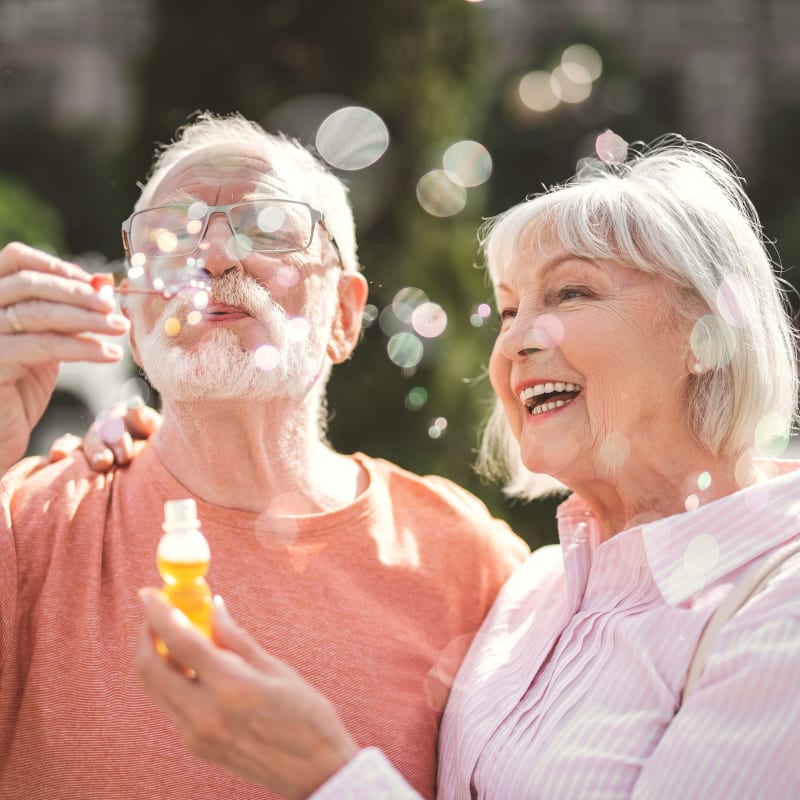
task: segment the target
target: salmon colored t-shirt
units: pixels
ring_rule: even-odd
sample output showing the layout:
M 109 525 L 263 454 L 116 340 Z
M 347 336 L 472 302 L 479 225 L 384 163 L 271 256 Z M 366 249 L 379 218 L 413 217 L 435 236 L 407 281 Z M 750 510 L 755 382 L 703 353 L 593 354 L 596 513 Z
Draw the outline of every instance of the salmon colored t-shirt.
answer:
M 359 746 L 378 746 L 419 792 L 433 798 L 438 724 L 453 672 L 506 577 L 527 556 L 527 548 L 475 498 L 443 478 L 415 476 L 389 463 L 355 455 L 369 476 L 369 487 L 355 502 L 337 511 L 290 519 L 275 529 L 260 515 L 211 505 L 197 499 L 199 517 L 212 554 L 208 583 L 225 598 L 230 613 L 269 653 L 285 661 L 330 699 Z M 190 754 L 172 722 L 144 694 L 133 663 L 142 616 L 137 589 L 161 583 L 155 559 L 165 501 L 192 496 L 162 465 L 151 447 L 128 466 L 103 475 L 93 473 L 80 455 L 54 464 L 29 458 L 10 470 L 0 487 L 0 797 L 161 800 L 270 798 L 274 795 Z M 230 481 L 247 481 L 247 474 L 231 474 Z

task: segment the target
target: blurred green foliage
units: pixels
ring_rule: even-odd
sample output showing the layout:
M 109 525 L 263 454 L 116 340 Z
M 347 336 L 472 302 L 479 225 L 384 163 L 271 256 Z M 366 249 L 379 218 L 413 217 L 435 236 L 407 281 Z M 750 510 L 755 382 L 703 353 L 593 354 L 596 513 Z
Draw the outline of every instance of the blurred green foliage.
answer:
M 0 174 L 0 247 L 12 241 L 20 241 L 35 247 L 56 253 L 64 250 L 64 238 L 60 215 L 55 209 L 44 202 L 20 181 L 11 179 Z
M 579 158 L 591 155 L 596 134 L 609 127 L 629 141 L 651 139 L 670 130 L 705 139 L 704 132 L 687 130 L 673 73 L 652 71 L 633 61 L 620 42 L 584 28 L 547 36 L 501 70 L 503 43 L 492 40 L 480 5 L 457 0 L 349 0 L 345 3 L 320 3 L 309 0 L 230 0 L 223 5 L 205 0 L 153 4 L 156 32 L 132 75 L 137 99 L 130 127 L 113 152 L 100 145 L 90 131 L 57 131 L 35 110 L 13 115 L 0 128 L 0 171 L 17 179 L 61 214 L 65 239 L 48 240 L 74 254 L 91 248 L 118 257 L 119 220 L 127 215 L 149 166 L 154 143 L 169 141 L 195 110 L 238 111 L 271 129 L 288 118 L 276 112 L 308 97 L 332 97 L 339 104 L 364 105 L 382 116 L 391 134 L 391 147 L 379 163 L 361 173 L 339 173 L 350 186 L 359 228 L 360 255 L 370 286 L 370 302 L 384 310 L 401 288 L 418 287 L 447 312 L 448 326 L 442 337 L 426 341 L 425 356 L 415 371 L 403 371 L 386 356 L 387 337 L 377 321 L 368 327 L 353 360 L 335 369 L 330 388 L 330 439 L 342 451 L 362 450 L 394 461 L 419 473 L 442 473 L 476 492 L 534 546 L 554 540 L 554 499 L 525 505 L 504 502 L 499 487 L 482 485 L 471 470 L 478 427 L 492 398 L 485 372 L 495 328 L 493 318 L 477 329 L 469 321 L 476 304 L 492 300 L 477 252 L 476 231 L 481 221 L 572 173 Z M 762 214 L 767 234 L 776 238 L 789 281 L 800 256 L 799 209 L 793 182 L 799 167 L 800 107 L 775 108 L 760 130 L 761 148 L 748 187 Z M 428 170 L 441 167 L 443 149 L 458 139 L 475 139 L 486 145 L 495 163 L 492 178 L 485 186 L 469 190 L 466 208 L 455 217 L 435 218 L 421 209 L 416 197 L 417 180 Z M 587 101 L 541 113 L 525 110 L 513 96 L 522 73 L 555 66 L 564 47 L 578 41 L 593 45 L 602 56 L 604 69 Z M 7 199 L 0 184 L 0 218 L 45 226 L 20 200 Z M 414 386 L 427 390 L 427 402 L 415 411 L 404 402 Z M 448 420 L 444 435 L 434 439 L 427 433 L 435 417 Z M 311 133 L 300 126 L 290 132 L 311 146 Z

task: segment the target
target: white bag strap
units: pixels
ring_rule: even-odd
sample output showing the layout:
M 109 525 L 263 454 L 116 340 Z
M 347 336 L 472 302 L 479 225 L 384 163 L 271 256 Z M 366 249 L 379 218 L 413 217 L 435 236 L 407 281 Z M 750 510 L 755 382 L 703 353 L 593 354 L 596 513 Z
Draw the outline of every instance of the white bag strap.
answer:
M 775 551 L 766 558 L 761 560 L 748 570 L 738 583 L 732 589 L 709 619 L 700 637 L 690 664 L 682 695 L 681 702 L 685 701 L 692 692 L 704 668 L 707 657 L 721 628 L 763 585 L 786 560 L 800 551 L 800 538 L 792 541 Z

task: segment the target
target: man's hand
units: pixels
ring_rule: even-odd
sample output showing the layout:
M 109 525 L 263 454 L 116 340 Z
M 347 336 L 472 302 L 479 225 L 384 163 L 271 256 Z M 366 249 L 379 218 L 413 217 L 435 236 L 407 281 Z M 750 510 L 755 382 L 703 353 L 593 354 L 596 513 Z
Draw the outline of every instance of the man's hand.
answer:
M 61 361 L 115 362 L 123 357 L 123 349 L 117 345 L 96 338 L 90 334 L 119 335 L 128 332 L 128 322 L 123 316 L 114 312 L 114 300 L 109 294 L 94 290 L 91 282 L 92 276 L 76 265 L 18 243 L 12 243 L 0 250 L 0 475 L 22 457 L 27 449 L 31 431 L 42 415 L 51 397 Z
M 182 613 L 171 608 L 154 589 L 141 591 L 146 621 L 141 633 L 137 663 L 145 690 L 155 703 L 171 717 L 194 755 L 223 767 L 290 800 L 305 799 L 356 754 L 359 750 L 340 722 L 329 702 L 282 662 L 266 654 L 247 633 L 232 622 L 219 598 L 215 598 L 212 628 L 214 643 L 197 632 Z M 158 654 L 155 643 L 160 638 L 170 653 L 167 660 Z
M 134 439 L 147 439 L 160 427 L 162 420 L 161 415 L 154 409 L 145 405 L 143 400 L 138 396 L 125 403 L 118 403 L 110 409 L 99 414 L 82 439 L 72 434 L 65 434 L 54 441 L 49 450 L 49 458 L 52 463 L 65 457 L 78 448 L 82 448 L 89 463 L 95 471 L 106 472 L 113 464 L 122 465 L 129 463 L 135 456 Z

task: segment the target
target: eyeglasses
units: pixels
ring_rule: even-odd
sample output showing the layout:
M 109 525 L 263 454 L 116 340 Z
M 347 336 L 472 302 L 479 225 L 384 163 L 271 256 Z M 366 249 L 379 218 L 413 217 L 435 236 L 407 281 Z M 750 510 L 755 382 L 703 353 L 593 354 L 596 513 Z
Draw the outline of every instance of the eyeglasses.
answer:
M 225 205 L 209 206 L 201 201 L 143 209 L 134 213 L 122 223 L 122 240 L 127 254 L 142 253 L 145 257 L 186 256 L 196 251 L 206 233 L 211 215 L 218 213 L 225 215 L 237 245 L 246 252 L 285 253 L 304 251 L 310 246 L 318 222 L 325 228 L 324 220 L 321 213 L 304 202 L 279 199 L 258 199 Z M 341 253 L 333 236 L 327 228 L 341 266 Z

